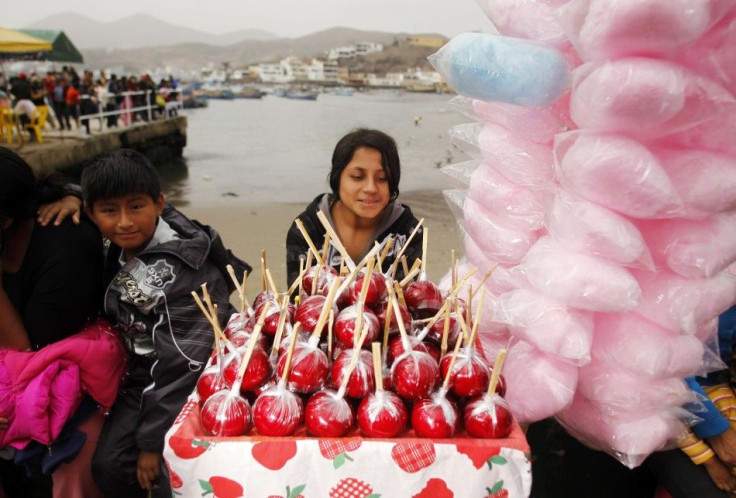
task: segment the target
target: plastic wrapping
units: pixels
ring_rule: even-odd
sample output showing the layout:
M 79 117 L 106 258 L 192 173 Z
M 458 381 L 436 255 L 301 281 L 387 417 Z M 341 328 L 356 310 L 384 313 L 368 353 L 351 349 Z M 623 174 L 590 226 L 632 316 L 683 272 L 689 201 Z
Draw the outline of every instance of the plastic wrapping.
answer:
M 692 278 L 712 277 L 736 261 L 736 211 L 718 214 L 703 220 L 661 220 L 654 222 L 640 223 L 641 230 L 656 260 L 664 264 L 677 274 Z
M 700 150 L 659 149 L 654 151 L 680 196 L 682 200 L 684 209 L 683 216 L 689 218 L 702 218 L 717 213 L 736 209 L 736 157 Z
M 697 0 L 574 0 L 558 11 L 560 21 L 573 41 L 578 51 L 585 60 L 595 60 L 624 57 L 628 55 L 647 54 L 653 56 L 670 56 L 692 44 L 706 32 L 712 22 L 711 17 L 710 1 Z
M 344 348 L 352 348 L 357 337 L 355 329 L 357 323 L 358 313 L 357 305 L 351 305 L 342 309 L 335 319 L 333 327 L 335 340 Z M 376 340 L 382 331 L 379 326 L 379 321 L 376 315 L 368 309 L 364 309 L 362 313 L 363 326 L 367 326 L 368 330 L 364 344 L 366 347 L 372 342 Z
M 688 377 L 698 373 L 703 359 L 704 350 L 703 345 L 697 337 L 679 334 L 656 324 L 635 313 L 624 314 L 597 314 L 595 318 L 596 331 L 592 348 L 593 357 L 617 368 L 628 371 L 642 378 Z
M 668 329 L 692 334 L 726 310 L 736 301 L 736 278 L 728 269 L 708 279 L 690 279 L 665 271 L 655 273 L 635 270 L 631 271 L 640 284 L 642 292 L 641 301 L 636 312 Z
M 479 204 L 488 212 L 493 214 L 495 220 L 504 226 L 527 230 L 537 230 L 542 228 L 544 223 L 544 192 L 518 185 L 509 181 L 491 167 L 482 163 L 472 174 L 467 196 Z
M 386 316 L 387 310 L 390 305 L 387 300 L 380 307 L 377 314 L 377 317 L 379 321 L 379 330 L 383 331 L 385 327 Z M 398 320 L 392 309 L 389 330 L 389 334 L 394 334 L 399 333 Z M 410 325 L 412 321 L 412 318 L 408 310 L 401 303 L 399 306 L 402 319 L 402 323 Z
M 252 319 L 253 315 L 253 309 L 243 312 L 233 313 L 230 317 L 226 326 L 223 332 L 227 338 L 232 340 L 233 335 L 244 333 L 248 334 L 252 331 L 254 323 Z
M 451 391 L 458 396 L 465 397 L 475 396 L 485 391 L 488 386 L 491 374 L 491 370 L 487 361 L 475 347 L 470 346 L 462 349 L 455 355 L 451 352 L 444 356 L 440 363 L 440 374 L 442 379 L 446 378 L 450 364 L 454 355 L 456 357 L 450 378 L 449 386 Z
M 544 295 L 575 307 L 592 311 L 615 312 L 630 311 L 636 308 L 641 297 L 641 290 L 636 280 L 626 269 L 597 257 L 582 253 L 572 253 L 557 244 L 549 237 L 543 237 L 528 252 L 521 265 L 530 284 Z
M 332 390 L 327 389 L 316 393 L 311 397 L 307 403 L 305 410 L 305 423 L 308 435 L 319 437 L 344 437 L 354 424 L 354 415 L 350 404 L 345 400 L 343 396 Z
M 268 311 L 262 329 L 262 333 L 267 336 L 272 338 L 275 336 L 279 321 L 280 313 L 280 307 L 277 298 L 267 297 L 259 301 L 261 302 L 255 307 L 255 313 L 254 315 L 255 319 L 259 319 L 262 312 L 267 307 Z M 287 314 L 287 320 L 291 319 Z
M 367 290 L 365 305 L 370 308 L 378 308 L 386 299 L 388 294 L 386 287 L 387 283 L 386 278 L 383 274 L 378 271 L 374 271 L 371 275 L 371 279 Z M 365 273 L 363 272 L 350 284 L 347 301 L 350 304 L 356 304 L 362 289 Z
M 268 388 L 259 395 L 254 404 L 252 410 L 253 422 L 260 435 L 276 437 L 283 437 L 292 435 L 302 423 L 304 412 L 303 404 L 300 397 L 288 390 L 284 382 L 280 382 Z
M 731 12 L 692 46 L 679 54 L 679 61 L 694 71 L 721 84 L 734 95 L 736 95 L 736 53 L 733 49 L 736 44 L 736 12 L 733 8 L 734 3 L 729 0 L 716 0 L 711 5 L 724 4 L 730 4 Z
M 357 420 L 361 433 L 366 437 L 389 438 L 397 437 L 405 430 L 408 419 L 408 413 L 404 403 L 399 396 L 390 391 L 381 390 L 370 394 L 363 399 L 358 407 Z
M 228 387 L 226 380 L 222 372 L 222 369 L 217 365 L 213 365 L 204 369 L 197 382 L 196 389 L 200 406 L 201 406 L 215 393 Z
M 624 217 L 594 203 L 581 199 L 561 190 L 556 195 L 547 212 L 546 224 L 550 234 L 558 243 L 574 252 L 583 252 L 595 255 L 605 260 L 624 265 L 638 266 L 653 270 L 653 264 L 650 252 L 637 227 Z
M 558 135 L 555 142 L 555 165 L 562 185 L 568 190 L 588 200 L 623 214 L 636 218 L 656 218 L 675 217 L 683 211 L 682 202 L 672 183 L 656 157 L 644 146 L 634 140 L 618 136 L 575 132 L 571 132 L 562 135 Z
M 410 350 L 428 354 L 438 362 L 439 360 L 439 352 L 435 345 L 423 342 L 421 338 L 409 335 L 405 340 L 401 336 L 396 336 L 390 339 L 388 345 L 386 353 L 386 361 L 388 365 L 393 365 L 394 361 L 404 354 L 407 347 L 411 349 Z
M 301 393 L 309 393 L 314 392 L 322 388 L 326 381 L 329 370 L 329 362 L 325 353 L 320 349 L 317 341 L 310 340 L 307 344 L 298 344 L 295 348 L 292 359 L 292 365 L 288 377 L 288 385 L 291 390 Z M 286 355 L 282 355 L 278 362 L 277 373 L 280 377 L 283 373 L 286 361 Z
M 539 41 L 551 46 L 559 48 L 566 48 L 570 43 L 566 34 L 557 17 L 556 10 L 571 0 L 476 0 L 486 15 L 493 23 L 496 28 L 504 35 Z
M 252 422 L 251 409 L 247 400 L 239 395 L 229 390 L 223 390 L 212 395 L 202 406 L 200 414 L 200 420 L 206 434 L 219 437 L 237 437 L 245 434 L 250 430 Z
M 268 355 L 262 348 L 255 348 L 249 361 L 244 373 L 240 389 L 243 394 L 249 391 L 256 389 L 269 379 L 271 372 L 271 367 Z M 235 382 L 240 364 L 243 359 L 243 354 L 238 354 L 231 359 L 226 365 L 223 374 L 228 386 L 232 387 Z
M 436 53 L 427 58 L 433 66 L 458 93 L 466 96 L 488 101 L 498 101 L 527 106 L 539 106 L 551 103 L 563 93 L 568 85 L 569 76 L 565 60 L 559 52 L 549 47 L 519 39 L 481 33 L 464 33 L 456 36 Z
M 463 418 L 466 432 L 472 437 L 497 439 L 507 437 L 511 431 L 512 425 L 512 418 L 510 410 L 505 400 L 499 394 L 483 394 L 468 401 L 464 409 L 464 413 Z
M 619 411 L 613 416 L 603 413 L 578 393 L 570 406 L 556 417 L 568 431 L 580 441 L 593 448 L 602 450 L 612 454 L 627 467 L 632 468 L 640 465 L 652 452 L 669 447 L 684 434 L 685 426 L 680 420 L 681 413 L 676 410 L 645 412 L 640 411 L 630 412 Z
M 466 198 L 463 205 L 463 223 L 468 236 L 479 249 L 485 258 L 505 264 L 517 264 L 522 260 L 539 236 L 537 231 L 528 231 L 504 227 L 494 219 L 492 214 L 488 212 L 472 199 Z
M 571 118 L 580 127 L 609 132 L 617 132 L 641 139 L 651 139 L 668 134 L 689 129 L 698 123 L 709 120 L 719 113 L 733 107 L 735 100 L 724 88 L 711 81 L 693 74 L 681 66 L 661 60 L 641 58 L 630 58 L 582 65 L 573 72 L 573 85 L 571 97 Z
M 427 397 L 415 401 L 412 407 L 411 417 L 412 425 L 416 437 L 437 439 L 448 438 L 452 438 L 459 428 L 461 420 L 459 409 L 455 403 L 447 398 L 445 392 L 441 390 Z
M 326 296 L 333 282 L 338 276 L 337 271 L 330 266 L 324 265 L 314 265 L 304 275 L 302 281 L 303 297 L 311 295 L 319 295 Z
M 297 308 L 294 318 L 294 323 L 301 323 L 301 331 L 311 332 L 313 331 L 318 321 L 321 312 L 324 307 L 326 300 L 325 296 L 319 295 L 312 296 L 309 296 L 302 300 Z
M 736 140 L 733 140 L 733 131 L 736 127 L 736 109 L 723 109 L 720 114 L 714 114 L 710 120 L 701 122 L 689 129 L 681 132 L 670 134 L 658 140 L 660 144 L 671 147 L 682 147 L 692 149 L 700 149 L 736 157 Z
M 373 359 L 370 351 L 362 350 L 358 361 L 349 376 L 346 388 L 345 395 L 355 399 L 362 399 L 370 393 L 375 390 L 375 376 L 373 368 Z M 348 366 L 354 353 L 354 349 L 348 349 L 341 352 L 337 358 L 333 362 L 331 370 L 331 379 L 332 387 L 336 389 L 341 385 L 344 379 L 346 367 Z
M 591 313 L 579 310 L 570 309 L 561 303 L 525 289 L 518 289 L 499 296 L 493 320 L 508 324 L 512 335 L 527 342 L 544 352 L 570 361 L 578 365 L 582 365 L 590 361 L 590 349 L 593 338 L 593 319 Z
M 519 341 L 509 349 L 504 371 L 508 386 L 505 398 L 514 415 L 520 423 L 531 423 L 557 414 L 570 404 L 576 389 L 578 380 L 578 367 L 557 357 L 545 354 L 524 341 Z
M 409 312 L 416 318 L 427 318 L 435 315 L 443 305 L 444 298 L 439 288 L 432 282 L 428 280 L 416 280 L 408 285 L 404 290 L 404 296 Z
M 402 353 L 391 365 L 391 384 L 395 392 L 404 399 L 412 401 L 428 396 L 437 386 L 439 379 L 439 366 L 436 360 L 427 353 L 413 350 Z

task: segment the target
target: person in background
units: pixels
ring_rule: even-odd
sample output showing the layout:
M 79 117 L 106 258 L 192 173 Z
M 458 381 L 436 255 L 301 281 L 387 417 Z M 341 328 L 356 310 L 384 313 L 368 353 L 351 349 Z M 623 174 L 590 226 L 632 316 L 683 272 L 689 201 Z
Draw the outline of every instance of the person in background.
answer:
M 65 79 L 59 76 L 56 80 L 53 92 L 53 104 L 55 113 L 59 122 L 59 128 L 63 131 L 64 129 L 71 130 L 70 122 L 66 104 L 66 97 L 68 89 L 68 85 Z
M 418 223 L 409 206 L 401 204 L 398 200 L 400 175 L 400 159 L 395 141 L 388 135 L 378 130 L 361 128 L 351 131 L 338 141 L 332 155 L 332 167 L 328 177 L 331 192 L 317 196 L 298 217 L 313 241 L 320 249 L 324 241 L 325 231 L 316 214 L 320 209 L 326 216 L 352 259 L 357 262 L 372 249 L 375 242 L 382 243 L 390 236 L 394 241 L 384 263 L 384 269 L 389 266 Z M 287 285 L 291 284 L 299 275 L 299 263 L 310 248 L 294 222 L 289 229 L 286 239 Z M 422 237 L 420 229 L 404 253 L 410 267 L 422 254 Z M 340 254 L 332 247 L 327 258 L 327 264 L 336 268 L 340 266 Z M 399 279 L 404 271 L 398 270 Z
M 67 90 L 66 95 L 66 109 L 67 125 L 69 125 L 69 118 L 73 119 L 78 130 L 80 127 L 79 119 L 80 115 L 80 86 L 78 82 L 74 82 Z
M 102 297 L 102 241 L 98 231 L 90 221 L 83 217 L 76 225 L 69 220 L 55 226 L 43 227 L 34 220 L 40 204 L 55 201 L 64 195 L 63 182 L 54 177 L 37 180 L 28 164 L 13 151 L 0 147 L 0 318 L 0 347 L 16 351 L 42 351 L 72 337 L 97 315 Z M 85 434 L 85 442 L 78 454 L 70 463 L 62 464 L 53 472 L 51 480 L 36 471 L 29 480 L 25 475 L 25 471 L 10 461 L 0 459 L 0 476 L 7 495 L 11 497 L 51 496 L 52 479 L 54 497 L 89 498 L 101 496 L 91 477 L 91 458 L 104 417 L 103 413 L 93 405 L 77 429 Z M 41 455 L 51 454 L 56 448 L 41 446 Z M 0 428 L 8 421 L 2 419 Z
M 212 351 L 214 339 L 211 326 L 190 295 L 204 283 L 218 309 L 218 319 L 223 326 L 234 310 L 228 301 L 233 288 L 225 267 L 231 263 L 239 276 L 252 268 L 225 249 L 217 232 L 190 220 L 174 208 L 165 203 L 157 173 L 146 157 L 134 150 L 118 149 L 93 158 L 83 170 L 81 180 L 85 210 L 109 242 L 106 252 L 104 312 L 119 328 L 129 354 L 127 377 L 105 423 L 93 460 L 93 476 L 107 498 L 130 498 L 151 496 L 171 498 L 172 493 L 162 455 L 165 435 L 194 387 Z

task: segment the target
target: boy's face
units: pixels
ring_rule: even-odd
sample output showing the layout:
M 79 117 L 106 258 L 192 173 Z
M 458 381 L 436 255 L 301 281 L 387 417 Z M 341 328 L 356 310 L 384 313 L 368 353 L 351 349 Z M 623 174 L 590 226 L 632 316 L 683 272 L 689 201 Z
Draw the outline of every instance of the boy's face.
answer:
M 95 201 L 91 209 L 85 205 L 85 210 L 98 227 L 104 236 L 123 249 L 125 259 L 129 260 L 143 250 L 151 240 L 155 231 L 158 217 L 162 212 L 164 205 L 164 197 L 161 193 L 156 201 L 149 194 L 136 193 Z

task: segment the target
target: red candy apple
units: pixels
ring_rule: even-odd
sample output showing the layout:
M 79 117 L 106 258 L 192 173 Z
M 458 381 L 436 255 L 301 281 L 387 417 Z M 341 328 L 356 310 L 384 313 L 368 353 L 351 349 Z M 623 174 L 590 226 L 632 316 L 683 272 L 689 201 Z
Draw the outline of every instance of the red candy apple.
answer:
M 255 309 L 255 317 L 259 319 L 267 304 L 269 307 L 262 329 L 262 333 L 267 336 L 272 338 L 275 334 L 278 327 L 280 314 L 278 302 L 274 299 L 264 299 Z
M 405 341 L 399 336 L 395 336 L 389 340 L 387 351 L 387 364 L 392 365 L 394 360 L 406 352 L 405 349 L 406 344 L 410 345 L 411 350 L 426 353 L 433 357 L 435 361 L 439 361 L 440 352 L 436 345 L 423 342 L 418 338 L 413 336 L 407 336 Z
M 343 397 L 333 390 L 325 390 L 316 393 L 311 397 L 307 403 L 305 410 L 305 426 L 309 435 L 319 437 L 343 437 L 349 432 L 353 425 L 354 421 L 354 415 L 351 406 Z
M 293 365 L 288 377 L 288 384 L 291 389 L 300 393 L 309 393 L 314 392 L 322 388 L 327 378 L 329 370 L 329 362 L 325 353 L 315 344 L 310 339 L 310 343 L 297 345 L 294 354 Z M 280 377 L 283 374 L 286 358 L 283 354 L 279 359 L 277 368 L 277 372 Z
M 390 305 L 388 301 L 381 304 L 381 305 L 377 310 L 376 314 L 379 320 L 379 327 L 382 332 L 385 328 L 386 316 Z M 404 324 L 411 324 L 412 318 L 407 308 L 400 305 L 399 307 L 402 319 Z M 389 333 L 394 334 L 398 333 L 399 329 L 396 317 L 392 309 L 391 315 L 391 319 L 389 327 Z
M 204 404 L 201 410 L 200 417 L 201 423 L 207 435 L 222 437 L 232 437 L 241 436 L 249 431 L 251 424 L 251 410 L 248 401 L 244 398 L 228 390 L 223 390 L 212 395 Z
M 386 278 L 381 272 L 372 272 L 369 283 L 365 300 L 365 305 L 370 308 L 377 309 L 383 303 L 387 296 Z M 366 274 L 362 272 L 355 280 L 351 286 L 347 298 L 348 305 L 357 303 L 360 294 L 362 290 Z
M 313 331 L 317 323 L 326 301 L 326 297 L 319 295 L 307 296 L 298 306 L 294 318 L 294 322 L 300 322 L 302 330 L 309 332 Z
M 292 435 L 301 424 L 304 413 L 301 398 L 288 390 L 285 383 L 279 383 L 262 392 L 258 397 L 253 406 L 253 422 L 260 435 L 280 437 Z
M 445 355 L 440 362 L 441 373 L 442 379 L 446 376 L 453 356 L 457 357 L 450 378 L 450 384 L 452 392 L 459 396 L 464 397 L 473 396 L 484 392 L 487 388 L 491 373 L 490 368 L 484 358 L 481 357 L 474 348 L 467 348 L 460 351 L 456 355 L 452 353 Z
M 396 393 L 406 400 L 416 400 L 427 396 L 437 387 L 439 376 L 439 367 L 436 360 L 426 353 L 418 351 L 412 351 L 403 354 L 396 359 L 391 369 L 391 383 Z
M 226 380 L 219 367 L 217 366 L 210 366 L 204 370 L 197 382 L 196 388 L 199 399 L 200 406 L 215 393 L 228 387 Z
M 357 335 L 355 331 L 358 319 L 358 305 L 351 305 L 341 310 L 337 316 L 333 327 L 335 339 L 345 348 L 352 348 L 355 338 Z M 374 313 L 368 310 L 363 310 L 362 315 L 362 325 L 368 325 L 368 334 L 366 337 L 366 342 L 372 342 L 379 336 L 380 332 L 378 319 Z
M 416 318 L 428 318 L 433 316 L 439 311 L 443 304 L 444 299 L 441 290 L 432 282 L 428 280 L 418 280 L 408 285 L 404 292 L 404 298 L 411 314 Z
M 467 404 L 464 411 L 464 418 L 465 430 L 470 436 L 478 438 L 491 438 L 495 439 L 504 438 L 511 432 L 512 424 L 512 416 L 508 407 L 504 399 L 497 394 L 490 394 L 485 393 L 471 399 Z
M 418 437 L 438 439 L 445 438 L 452 438 L 459 426 L 460 418 L 460 414 L 458 409 L 454 402 L 450 401 L 446 396 L 444 391 L 440 390 L 428 398 L 423 398 L 415 402 L 413 406 L 411 418 L 413 430 Z
M 271 368 L 268 356 L 264 350 L 257 348 L 253 352 L 244 374 L 241 387 L 241 392 L 244 393 L 252 390 L 258 387 L 267 381 L 271 373 Z M 235 358 L 227 364 L 224 373 L 225 379 L 230 387 L 234 384 L 242 358 Z
M 375 386 L 375 380 L 372 357 L 370 352 L 363 350 L 360 353 L 360 357 L 347 382 L 346 393 L 347 397 L 361 399 L 374 390 Z M 344 379 L 345 373 L 349 365 L 354 351 L 349 349 L 340 353 L 340 354 L 333 363 L 331 371 L 332 386 L 337 389 L 342 383 Z
M 393 438 L 405 431 L 408 415 L 405 405 L 399 396 L 390 391 L 380 390 L 365 397 L 358 407 L 357 420 L 362 434 L 368 437 L 385 438 Z
M 303 296 L 305 297 L 309 295 L 319 295 L 326 296 L 332 283 L 335 278 L 338 278 L 338 274 L 336 270 L 330 266 L 322 265 L 317 265 L 311 267 L 304 275 L 302 280 Z

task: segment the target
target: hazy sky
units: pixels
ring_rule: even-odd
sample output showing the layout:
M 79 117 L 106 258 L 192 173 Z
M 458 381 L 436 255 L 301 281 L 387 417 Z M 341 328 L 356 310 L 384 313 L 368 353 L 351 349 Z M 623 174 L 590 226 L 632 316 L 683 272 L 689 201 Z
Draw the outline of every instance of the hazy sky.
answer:
M 475 0 L 209 0 L 124 0 L 120 1 L 76 0 L 69 2 L 54 0 L 34 0 L 30 4 L 23 1 L 5 1 L 2 10 L 2 27 L 21 28 L 53 14 L 71 11 L 77 12 L 99 21 L 114 21 L 136 13 L 146 13 L 175 24 L 217 34 L 252 28 L 262 29 L 284 37 L 295 37 L 336 26 L 392 32 L 435 32 L 450 36 L 467 31 L 479 30 L 488 31 L 490 24 Z

